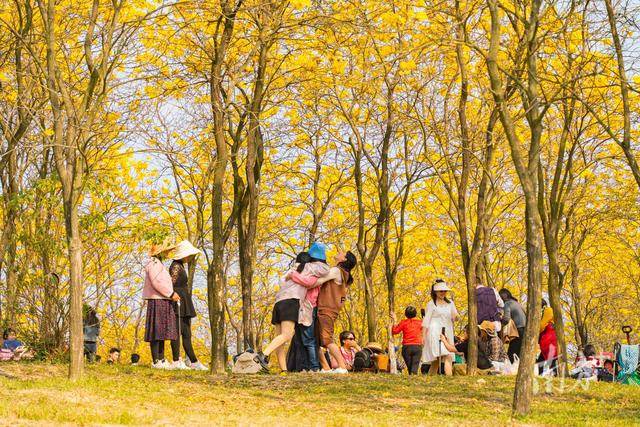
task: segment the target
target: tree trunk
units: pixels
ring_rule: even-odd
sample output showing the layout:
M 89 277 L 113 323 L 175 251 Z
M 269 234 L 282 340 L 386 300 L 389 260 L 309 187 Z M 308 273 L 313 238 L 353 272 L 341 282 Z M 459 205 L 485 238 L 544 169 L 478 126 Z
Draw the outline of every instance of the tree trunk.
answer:
M 576 343 L 581 349 L 589 343 L 589 339 L 587 326 L 582 309 L 582 297 L 579 284 L 579 268 L 577 264 L 572 263 L 571 293 L 572 297 L 574 318 L 573 317 L 575 332 Z
M 71 358 L 69 372 L 69 379 L 76 380 L 82 378 L 84 368 L 83 363 L 83 355 L 84 351 L 83 338 L 83 321 L 82 317 L 83 299 L 83 276 L 82 242 L 80 236 L 77 199 L 67 190 L 64 203 L 65 223 L 67 231 L 68 254 L 70 265 L 70 306 L 69 310 L 70 324 L 70 354 Z
M 526 240 L 528 267 L 527 321 L 521 353 L 520 364 L 516 380 L 516 386 L 514 391 L 513 410 L 514 415 L 525 415 L 529 413 L 533 394 L 533 386 L 534 368 L 536 361 L 540 319 L 541 315 L 542 281 L 542 251 L 541 224 L 534 196 L 527 199 L 526 216 Z
M 5 235 L 7 244 L 6 257 L 7 255 L 6 268 L 6 280 L 7 292 L 5 312 L 6 320 L 7 325 L 15 326 L 16 318 L 19 306 L 18 301 L 19 295 L 16 266 L 17 240 L 16 231 L 16 218 L 18 214 L 17 200 L 19 192 L 19 179 L 17 172 L 17 157 L 18 141 L 15 136 L 11 136 L 8 147 L 6 170 L 6 182 L 3 182 L 3 187 L 5 194 L 5 206 L 7 210 L 5 228 Z
M 214 236 L 214 248 L 212 256 L 212 261 L 208 268 L 207 273 L 208 304 L 211 334 L 211 366 L 210 368 L 212 373 L 220 373 L 224 372 L 225 363 L 224 352 L 224 337 L 225 333 L 224 322 L 224 302 L 225 298 L 223 273 L 224 269 L 223 259 L 224 255 L 220 242 L 215 242 Z M 214 195 L 216 190 L 214 186 Z M 215 205 L 215 196 L 214 198 L 214 207 Z M 214 226 L 214 235 L 216 229 Z
M 5 324 L 8 326 L 15 327 L 16 318 L 19 306 L 18 302 L 19 294 L 17 279 L 16 262 L 16 253 L 17 249 L 15 231 L 15 219 L 13 219 L 11 214 L 8 214 L 9 220 L 5 232 L 9 234 L 9 238 L 8 247 L 6 253 L 7 257 L 6 268 L 6 290 L 5 319 Z
M 488 7 L 491 15 L 490 44 L 487 60 L 487 67 L 494 99 L 510 148 L 512 158 L 525 198 L 526 246 L 528 265 L 528 276 L 527 321 L 521 352 L 522 356 L 516 380 L 512 410 L 515 416 L 525 415 L 529 413 L 533 394 L 533 372 L 537 351 L 538 327 L 541 315 L 542 265 L 542 222 L 538 208 L 537 179 L 537 170 L 540 159 L 540 143 L 542 131 L 536 63 L 538 16 L 542 0 L 533 0 L 529 16 L 525 26 L 525 37 L 527 45 L 526 68 L 528 77 L 524 92 L 527 106 L 526 117 L 531 133 L 527 159 L 512 117 L 505 102 L 504 93 L 497 60 L 500 43 L 500 18 L 497 0 L 488 0 Z
M 375 305 L 376 307 L 375 301 L 373 279 L 373 270 L 372 265 L 365 261 L 363 268 L 364 276 L 365 305 L 367 324 L 367 335 L 369 341 L 377 341 L 377 319 Z
M 556 242 L 552 242 L 546 245 L 547 251 L 549 275 L 548 282 L 549 302 L 554 314 L 554 327 L 556 331 L 558 350 L 558 366 L 560 376 L 565 377 L 567 370 L 567 361 L 566 344 L 564 328 L 563 311 L 561 296 L 562 286 L 562 282 L 560 279 L 560 267 L 558 261 L 558 250 Z
M 254 85 L 252 101 L 249 108 L 247 144 L 247 156 L 245 168 L 247 202 L 241 206 L 248 208 L 248 212 L 244 213 L 242 208 L 238 213 L 238 224 L 240 255 L 240 263 L 242 294 L 243 305 L 242 310 L 244 341 L 247 347 L 256 348 L 256 343 L 252 317 L 252 290 L 254 267 L 256 255 L 256 238 L 258 222 L 259 202 L 259 184 L 262 165 L 263 141 L 260 126 L 260 118 L 264 93 L 264 82 L 266 71 L 269 44 L 261 40 L 257 71 Z
M 387 281 L 388 315 L 389 315 L 388 334 L 389 348 L 391 368 L 391 373 L 397 373 L 397 359 L 398 355 L 395 351 L 392 329 L 395 312 L 395 292 L 398 267 L 402 261 L 404 254 L 404 248 L 406 221 L 406 208 L 411 194 L 411 190 L 415 177 L 411 169 L 409 160 L 410 156 L 409 137 L 404 137 L 404 170 L 405 186 L 403 190 L 400 206 L 399 217 L 399 226 L 396 226 L 397 233 L 395 250 L 393 254 L 390 245 L 390 235 L 391 213 L 384 228 L 383 243 L 383 250 L 385 261 L 385 274 Z M 391 212 L 391 206 L 388 211 Z
M 473 255 L 470 251 L 468 237 L 467 214 L 467 196 L 469 177 L 471 170 L 471 145 L 466 114 L 466 110 L 468 95 L 468 78 L 463 49 L 463 44 L 466 39 L 464 21 L 460 9 L 460 2 L 456 0 L 455 4 L 456 14 L 457 41 L 456 46 L 456 59 L 461 81 L 460 94 L 458 102 L 458 115 L 462 148 L 462 165 L 459 180 L 457 180 L 457 198 L 456 202 L 457 226 L 460 244 L 460 250 L 467 288 L 468 318 L 468 330 L 469 344 L 466 363 L 467 363 L 467 375 L 474 375 L 477 367 L 477 330 L 475 326 L 477 322 L 477 316 L 475 266 L 477 259 L 477 249 Z
M 222 2 L 222 14 L 219 19 L 223 22 L 223 30 L 219 42 L 212 53 L 211 71 L 209 84 L 210 100 L 213 116 L 213 129 L 216 151 L 213 163 L 212 231 L 212 259 L 208 266 L 207 277 L 208 305 L 212 338 L 211 343 L 211 373 L 224 373 L 225 363 L 225 336 L 224 319 L 225 288 L 224 249 L 226 240 L 223 219 L 224 180 L 229 159 L 227 145 L 225 137 L 225 110 L 223 98 L 223 66 L 234 29 L 236 15 L 241 4 L 234 4 L 229 0 Z
M 319 193 L 319 187 L 322 169 L 322 160 L 317 146 L 318 142 L 316 138 L 314 149 L 314 173 L 312 183 L 312 192 L 313 196 L 312 207 L 312 223 L 309 229 L 308 247 L 310 247 L 315 241 L 322 217 L 321 203 Z
M 69 380 L 75 381 L 82 378 L 84 369 L 83 362 L 83 329 L 82 321 L 83 277 L 82 244 L 79 225 L 78 208 L 83 177 L 85 173 L 83 159 L 78 159 L 76 132 L 88 132 L 72 125 L 63 116 L 65 107 L 70 110 L 72 102 L 67 91 L 60 82 L 60 71 L 56 57 L 55 4 L 54 0 L 39 0 L 39 6 L 44 26 L 44 36 L 47 44 L 46 57 L 46 80 L 53 121 L 53 150 L 56 168 L 61 182 L 69 264 L 69 294 L 70 298 L 69 311 L 70 353 Z M 63 93 L 62 100 L 58 91 Z
M 588 329 L 585 316 L 583 312 L 583 304 L 579 278 L 580 278 L 580 267 L 578 262 L 581 248 L 587 236 L 587 229 L 583 229 L 576 240 L 575 232 L 572 232 L 571 238 L 572 248 L 570 267 L 571 277 L 570 286 L 572 301 L 571 305 L 574 325 L 576 342 L 581 349 L 589 343 L 589 338 Z
M 254 258 L 253 254 L 255 250 L 255 242 L 253 241 L 243 233 L 239 233 L 240 241 L 244 238 L 244 242 L 240 244 L 240 263 L 241 283 L 242 305 L 242 322 L 243 340 L 245 348 L 255 348 L 256 345 L 253 325 L 252 300 L 252 281 L 254 268 L 253 263 Z M 238 225 L 238 230 L 241 230 L 244 225 L 242 220 Z M 254 233 L 253 239 L 256 238 Z

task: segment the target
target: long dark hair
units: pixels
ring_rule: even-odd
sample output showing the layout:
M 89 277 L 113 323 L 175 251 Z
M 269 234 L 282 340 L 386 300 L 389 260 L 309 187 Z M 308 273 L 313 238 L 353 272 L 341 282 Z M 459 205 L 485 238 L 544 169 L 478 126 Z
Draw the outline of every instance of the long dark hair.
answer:
M 348 273 L 348 278 L 346 284 L 347 286 L 353 284 L 353 278 L 351 274 L 351 270 L 356 266 L 357 260 L 355 256 L 351 251 L 347 251 L 345 255 L 346 259 L 338 264 L 337 266 Z
M 435 285 L 441 283 L 445 283 L 443 279 L 436 279 L 431 288 L 431 296 L 434 303 L 435 305 L 437 300 L 437 295 L 435 290 L 434 289 Z M 444 300 L 445 300 L 446 303 L 450 303 L 451 301 L 445 296 Z
M 95 310 L 93 307 L 86 305 L 84 307 L 84 317 L 83 322 L 85 325 L 89 325 L 91 326 L 99 324 L 99 319 Z
M 296 263 L 298 263 L 297 271 L 298 273 L 302 273 L 306 264 L 307 263 L 312 262 L 312 258 L 310 256 L 308 252 L 303 252 L 299 253 L 296 257 Z
M 505 302 L 509 300 L 511 300 L 518 301 L 513 296 L 509 290 L 505 288 L 501 288 L 503 289 L 500 289 L 499 294 L 503 301 Z

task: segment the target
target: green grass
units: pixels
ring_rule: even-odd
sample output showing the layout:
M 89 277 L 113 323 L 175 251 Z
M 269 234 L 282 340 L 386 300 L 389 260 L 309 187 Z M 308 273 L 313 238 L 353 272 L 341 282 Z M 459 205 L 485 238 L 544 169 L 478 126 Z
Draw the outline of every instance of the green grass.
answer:
M 298 425 L 477 425 L 485 421 L 492 425 L 640 425 L 640 387 L 593 383 L 586 390 L 573 380 L 567 380 L 563 391 L 556 379 L 551 395 L 542 392 L 535 397 L 532 414 L 524 419 L 510 420 L 510 406 L 514 382 L 514 377 L 417 377 L 364 374 L 340 376 L 293 374 L 284 377 L 276 375 L 225 375 L 211 376 L 203 372 L 157 371 L 145 367 L 111 366 L 103 365 L 87 367 L 85 379 L 75 384 L 65 379 L 66 366 L 35 363 L 2 363 L 0 369 L 15 378 L 0 377 L 0 420 L 4 423 L 18 425 L 66 424 L 71 425 Z

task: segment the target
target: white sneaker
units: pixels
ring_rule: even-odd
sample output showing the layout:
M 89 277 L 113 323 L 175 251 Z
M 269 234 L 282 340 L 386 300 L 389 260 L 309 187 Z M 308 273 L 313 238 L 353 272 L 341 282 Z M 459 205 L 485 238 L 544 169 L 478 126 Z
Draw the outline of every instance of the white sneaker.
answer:
M 318 371 L 322 374 L 332 374 L 333 372 L 333 370 L 326 370 L 322 369 L 324 370 Z
M 157 369 L 172 369 L 170 364 L 165 360 L 167 359 L 162 359 L 164 360 L 160 360 L 155 363 L 152 364 L 151 367 Z
M 199 361 L 190 364 L 190 368 L 193 370 L 207 371 L 210 369 L 205 365 L 203 364 Z
M 348 374 L 348 370 L 344 368 L 337 368 L 333 370 L 332 373 L 337 374 Z
M 189 369 L 184 362 L 185 361 L 179 360 L 178 361 L 174 361 L 171 365 L 171 369 L 178 370 L 189 370 Z

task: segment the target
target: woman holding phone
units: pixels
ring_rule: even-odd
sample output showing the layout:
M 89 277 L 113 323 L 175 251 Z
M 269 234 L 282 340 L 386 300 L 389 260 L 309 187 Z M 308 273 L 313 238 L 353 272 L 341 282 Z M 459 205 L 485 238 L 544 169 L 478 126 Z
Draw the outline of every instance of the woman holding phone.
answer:
M 460 317 L 453 302 L 447 298 L 446 294 L 450 290 L 446 283 L 441 279 L 437 279 L 432 286 L 431 295 L 431 300 L 427 304 L 423 321 L 423 342 L 424 342 L 422 362 L 431 364 L 429 371 L 430 376 L 438 373 L 441 362 L 444 362 L 444 367 L 445 375 L 452 375 L 452 362 L 453 353 L 441 344 L 440 335 L 445 335 L 450 342 L 454 342 L 453 327 L 453 322 L 457 321 Z

